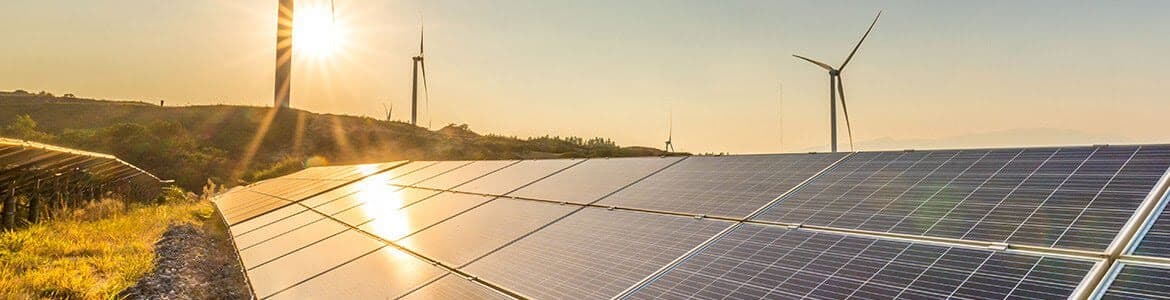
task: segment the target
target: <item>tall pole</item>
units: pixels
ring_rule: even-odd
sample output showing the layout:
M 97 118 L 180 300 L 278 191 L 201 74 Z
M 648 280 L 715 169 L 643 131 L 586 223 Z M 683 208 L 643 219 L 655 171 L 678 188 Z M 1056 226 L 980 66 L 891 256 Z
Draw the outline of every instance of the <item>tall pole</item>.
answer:
M 290 103 L 291 69 L 293 34 L 293 20 L 294 0 L 279 0 L 278 12 L 276 42 L 276 52 L 274 102 L 274 107 L 279 108 L 288 108 Z
M 411 57 L 413 61 L 412 84 L 412 93 L 411 98 L 412 102 L 411 109 L 411 124 L 417 126 L 417 100 L 418 75 L 419 67 L 422 57 L 420 56 Z
M 835 87 L 836 80 L 840 80 L 834 75 L 830 75 L 830 107 L 831 111 L 830 116 L 831 127 L 830 125 L 831 133 L 831 152 L 837 152 L 837 132 L 836 109 L 836 85 Z

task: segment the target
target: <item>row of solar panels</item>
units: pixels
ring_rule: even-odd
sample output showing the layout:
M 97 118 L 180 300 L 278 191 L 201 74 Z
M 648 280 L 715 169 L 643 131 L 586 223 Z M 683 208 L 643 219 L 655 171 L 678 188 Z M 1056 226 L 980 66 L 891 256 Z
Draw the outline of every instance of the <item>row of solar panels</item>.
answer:
M 216 201 L 232 233 L 256 295 L 260 298 L 565 298 L 1063 298 L 1091 293 L 1100 280 L 1099 296 L 1110 298 L 1170 296 L 1166 267 L 1170 261 L 1170 220 L 1149 222 L 1134 215 L 1160 202 L 1170 158 L 1170 145 L 1127 146 L 645 158 L 419 162 L 315 168 L 228 192 Z M 1134 246 L 1119 245 L 1140 226 Z M 1109 254 L 1117 247 L 1127 248 L 1123 255 Z M 1156 212 L 1150 218 L 1170 217 Z

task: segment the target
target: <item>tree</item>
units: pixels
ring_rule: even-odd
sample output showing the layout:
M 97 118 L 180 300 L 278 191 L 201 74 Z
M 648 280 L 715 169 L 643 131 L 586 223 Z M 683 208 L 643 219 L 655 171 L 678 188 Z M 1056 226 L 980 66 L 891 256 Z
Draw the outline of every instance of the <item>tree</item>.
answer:
M 3 134 L 9 137 L 24 140 L 44 142 L 50 142 L 56 137 L 51 134 L 43 132 L 37 130 L 37 122 L 31 118 L 32 117 L 26 114 L 17 116 L 9 125 L 4 128 Z

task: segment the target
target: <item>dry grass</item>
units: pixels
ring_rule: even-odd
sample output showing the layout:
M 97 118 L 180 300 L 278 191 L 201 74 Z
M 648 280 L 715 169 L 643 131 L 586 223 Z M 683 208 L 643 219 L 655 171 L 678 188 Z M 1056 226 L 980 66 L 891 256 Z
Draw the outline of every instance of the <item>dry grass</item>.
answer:
M 71 212 L 67 217 L 15 231 L 0 233 L 0 299 L 43 298 L 88 299 L 114 299 L 119 292 L 132 285 L 142 276 L 151 271 L 154 257 L 153 246 L 170 223 L 191 223 L 201 226 L 211 215 L 213 210 L 208 202 L 184 203 L 136 207 L 126 210 L 116 201 L 103 201 L 83 210 Z

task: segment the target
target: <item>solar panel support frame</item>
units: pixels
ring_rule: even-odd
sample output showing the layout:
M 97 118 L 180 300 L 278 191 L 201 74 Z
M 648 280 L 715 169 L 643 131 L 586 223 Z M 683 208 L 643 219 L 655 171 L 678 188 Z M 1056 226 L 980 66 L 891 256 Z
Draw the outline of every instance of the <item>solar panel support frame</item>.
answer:
M 1105 268 L 1096 268 L 1090 272 L 1070 297 L 1070 299 L 1087 299 L 1104 293 L 1109 283 L 1105 280 L 1111 271 L 1119 264 L 1118 260 L 1124 255 L 1132 252 L 1141 241 L 1145 234 L 1153 224 L 1160 212 L 1155 210 L 1160 207 L 1165 207 L 1168 195 L 1167 191 L 1170 186 L 1170 168 L 1162 175 L 1138 208 L 1130 217 L 1106 250 L 1102 263 L 1110 266 Z

